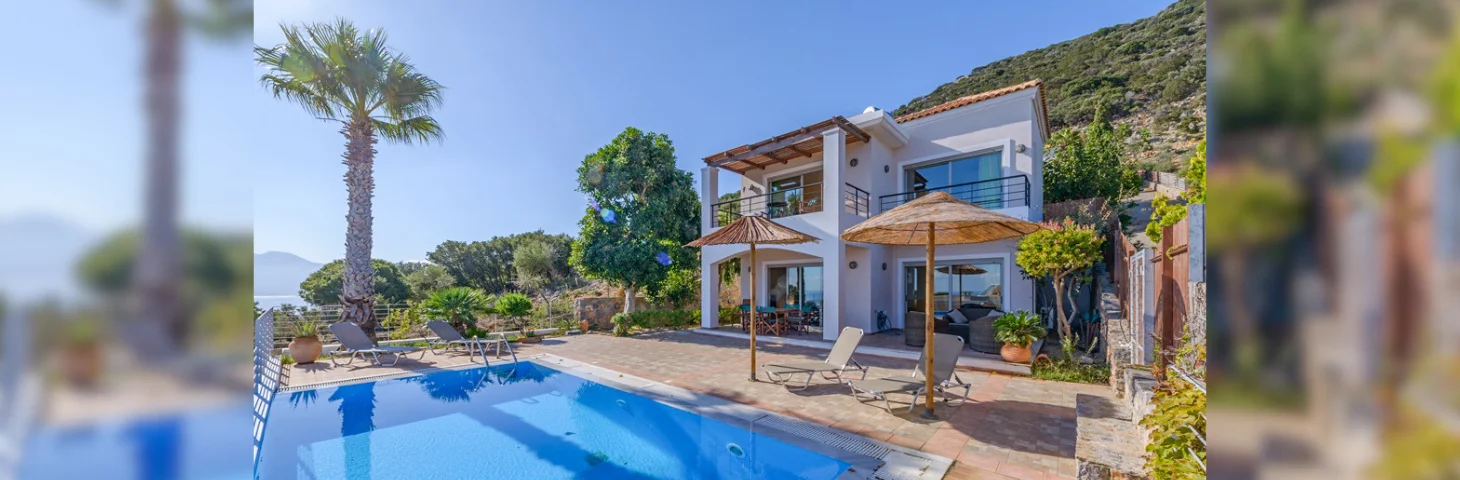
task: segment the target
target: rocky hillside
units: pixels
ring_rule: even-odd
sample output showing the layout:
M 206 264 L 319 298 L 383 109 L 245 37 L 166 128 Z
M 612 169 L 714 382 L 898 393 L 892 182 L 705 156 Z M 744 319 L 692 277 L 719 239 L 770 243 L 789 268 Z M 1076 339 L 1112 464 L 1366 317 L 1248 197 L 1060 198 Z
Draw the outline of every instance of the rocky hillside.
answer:
M 1183 159 L 1205 133 L 1206 69 L 1206 22 L 1204 1 L 1180 0 L 1156 15 L 1132 23 L 1108 27 L 1083 36 L 987 64 L 898 108 L 893 115 L 907 114 L 963 96 L 1039 78 L 1045 82 L 1051 125 L 1055 130 L 1086 124 L 1102 106 L 1117 123 L 1129 124 L 1137 134 L 1133 140 L 1145 161 Z

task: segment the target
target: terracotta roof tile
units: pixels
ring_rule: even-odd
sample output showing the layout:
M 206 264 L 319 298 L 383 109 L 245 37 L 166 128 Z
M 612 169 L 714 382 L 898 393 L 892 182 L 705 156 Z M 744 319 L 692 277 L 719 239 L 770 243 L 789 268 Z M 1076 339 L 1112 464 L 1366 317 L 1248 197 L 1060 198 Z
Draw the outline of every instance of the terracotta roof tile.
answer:
M 1042 80 L 1036 79 L 1022 83 L 966 96 L 915 112 L 897 117 L 896 122 L 901 123 L 938 114 L 990 99 L 1031 88 L 1037 88 L 1042 114 L 1045 118 L 1045 131 L 1048 132 L 1047 105 L 1042 86 Z

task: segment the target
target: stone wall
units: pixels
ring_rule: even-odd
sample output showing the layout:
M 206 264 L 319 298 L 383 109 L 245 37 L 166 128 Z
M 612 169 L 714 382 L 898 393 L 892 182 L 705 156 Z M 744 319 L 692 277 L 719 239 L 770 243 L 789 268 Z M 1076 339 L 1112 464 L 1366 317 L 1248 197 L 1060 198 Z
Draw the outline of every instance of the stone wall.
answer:
M 611 318 L 616 314 L 623 311 L 623 297 L 587 297 L 575 299 L 574 318 L 578 321 L 588 321 L 599 330 L 608 330 L 612 328 Z M 654 308 L 645 297 L 637 297 L 635 301 L 635 310 L 646 310 Z

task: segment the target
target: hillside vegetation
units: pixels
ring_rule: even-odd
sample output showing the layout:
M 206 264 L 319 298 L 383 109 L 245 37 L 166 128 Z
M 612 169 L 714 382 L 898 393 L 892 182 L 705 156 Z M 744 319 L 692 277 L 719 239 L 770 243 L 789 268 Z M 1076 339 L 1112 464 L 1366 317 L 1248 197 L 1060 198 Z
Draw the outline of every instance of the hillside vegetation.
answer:
M 910 113 L 968 95 L 1040 78 L 1045 82 L 1051 127 L 1056 130 L 1087 124 L 1102 107 L 1116 124 L 1129 124 L 1139 138 L 1131 139 L 1142 144 L 1137 150 L 1140 156 L 1158 160 L 1181 159 L 1199 141 L 1205 130 L 1206 70 L 1205 4 L 1198 0 L 1180 0 L 1154 16 L 1126 24 L 1107 27 L 1081 37 L 992 62 L 899 107 L 893 115 Z

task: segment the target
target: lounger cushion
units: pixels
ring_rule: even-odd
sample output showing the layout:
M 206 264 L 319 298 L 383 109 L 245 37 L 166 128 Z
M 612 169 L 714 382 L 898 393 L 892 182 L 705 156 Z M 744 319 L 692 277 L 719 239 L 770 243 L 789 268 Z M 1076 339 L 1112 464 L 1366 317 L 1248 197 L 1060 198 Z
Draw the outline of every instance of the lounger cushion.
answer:
M 904 391 L 914 391 L 924 386 L 924 382 L 908 378 L 896 379 L 898 378 L 883 378 L 872 380 L 853 380 L 849 382 L 850 385 L 860 391 L 884 393 Z

